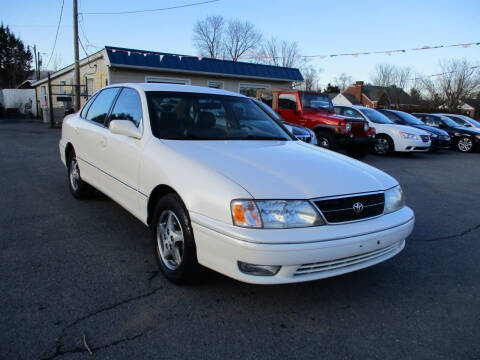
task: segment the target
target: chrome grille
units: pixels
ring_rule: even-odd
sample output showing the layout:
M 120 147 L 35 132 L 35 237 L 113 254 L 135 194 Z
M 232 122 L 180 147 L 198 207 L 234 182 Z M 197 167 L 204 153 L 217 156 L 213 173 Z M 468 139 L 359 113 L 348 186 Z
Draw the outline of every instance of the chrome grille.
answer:
M 322 272 L 329 271 L 352 266 L 358 264 L 371 261 L 378 258 L 383 257 L 398 251 L 401 247 L 404 241 L 401 241 L 382 249 L 377 250 L 357 255 L 344 258 L 320 262 L 304 264 L 299 267 L 294 274 L 294 276 L 308 275 Z
M 352 221 L 369 218 L 383 214 L 384 204 L 384 192 L 372 194 L 351 196 L 336 198 L 330 198 L 317 200 L 313 200 L 315 204 L 322 213 L 328 223 L 336 223 Z M 362 204 L 363 210 L 358 212 L 354 211 L 354 205 L 358 203 Z

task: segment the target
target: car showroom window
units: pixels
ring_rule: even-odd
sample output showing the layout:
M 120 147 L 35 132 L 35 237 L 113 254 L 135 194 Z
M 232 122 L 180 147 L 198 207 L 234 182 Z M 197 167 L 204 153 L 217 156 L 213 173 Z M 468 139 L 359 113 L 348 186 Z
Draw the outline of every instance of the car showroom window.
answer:
M 278 107 L 281 109 L 296 110 L 297 108 L 297 103 L 296 94 L 280 94 L 278 100 Z
M 129 88 L 123 88 L 119 96 L 118 97 L 113 109 L 109 120 L 127 120 L 131 121 L 138 127 L 142 118 L 142 107 L 140 98 L 137 91 L 133 89 Z
M 86 116 L 87 120 L 93 121 L 103 125 L 106 118 L 113 102 L 118 92 L 119 88 L 108 88 L 103 90 L 97 95 L 89 109 Z

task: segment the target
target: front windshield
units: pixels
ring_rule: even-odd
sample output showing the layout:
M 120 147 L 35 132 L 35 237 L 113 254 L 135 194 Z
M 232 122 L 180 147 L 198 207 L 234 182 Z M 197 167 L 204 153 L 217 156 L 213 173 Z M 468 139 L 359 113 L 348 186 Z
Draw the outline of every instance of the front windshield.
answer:
M 381 113 L 375 110 L 366 108 L 364 109 L 362 108 L 361 110 L 367 118 L 371 121 L 375 123 L 382 124 L 393 124 L 393 122 L 384 115 Z
M 317 110 L 320 109 L 324 110 L 333 111 L 333 105 L 329 97 L 325 95 L 312 93 L 301 92 L 300 97 L 301 95 L 301 101 L 303 109 L 313 109 Z
M 421 120 L 414 116 L 408 113 L 402 112 L 397 112 L 399 113 L 395 113 L 395 114 L 403 119 L 407 124 L 412 125 L 425 125 Z
M 287 122 L 278 114 L 269 106 L 261 101 L 255 100 L 254 101 L 256 105 L 257 105 L 268 114 L 275 119 L 281 122 Z
M 155 136 L 162 139 L 191 140 L 292 140 L 291 136 L 284 131 L 278 124 L 248 98 L 232 96 L 183 92 L 147 92 L 147 96 L 152 132 Z

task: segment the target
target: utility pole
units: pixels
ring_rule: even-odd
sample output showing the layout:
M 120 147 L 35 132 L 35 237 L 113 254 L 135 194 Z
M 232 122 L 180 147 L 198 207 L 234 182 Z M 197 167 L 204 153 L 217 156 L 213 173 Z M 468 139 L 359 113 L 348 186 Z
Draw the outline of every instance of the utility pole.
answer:
M 39 80 L 38 65 L 37 56 L 36 45 L 34 45 L 34 53 L 35 69 L 35 80 L 37 81 Z
M 79 56 L 78 33 L 78 5 L 77 0 L 73 0 L 73 19 L 74 41 L 74 56 L 75 60 L 74 67 L 74 100 L 75 98 L 74 106 L 74 110 L 77 111 L 80 109 L 80 75 Z

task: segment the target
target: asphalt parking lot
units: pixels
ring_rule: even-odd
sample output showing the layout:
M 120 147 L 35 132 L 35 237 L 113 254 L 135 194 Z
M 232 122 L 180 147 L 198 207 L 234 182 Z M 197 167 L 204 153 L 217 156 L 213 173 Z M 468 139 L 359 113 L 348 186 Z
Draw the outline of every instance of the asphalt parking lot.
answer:
M 480 359 L 480 153 L 464 154 L 451 151 L 384 158 L 368 155 L 364 161 L 393 175 L 403 185 L 408 204 L 416 211 L 416 226 L 403 252 L 391 260 L 361 271 L 320 281 L 282 286 L 259 286 L 246 284 L 212 273 L 199 285 L 183 287 L 170 284 L 158 272 L 151 248 L 149 229 L 105 196 L 87 201 L 76 201 L 69 193 L 65 168 L 61 164 L 58 153 L 59 130 L 52 130 L 43 124 L 0 120 L 0 359 L 81 359 L 90 358 L 86 344 L 97 359 L 351 359 Z

